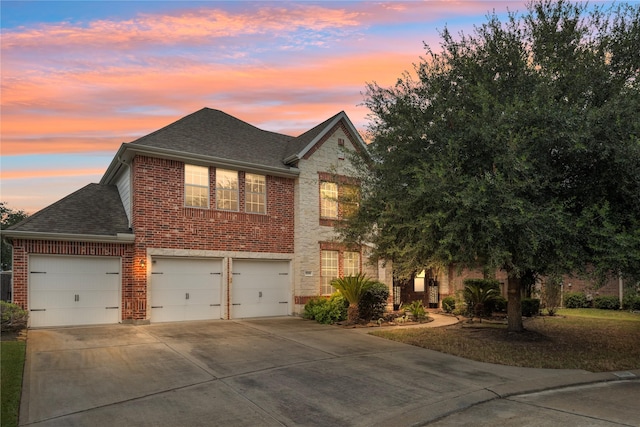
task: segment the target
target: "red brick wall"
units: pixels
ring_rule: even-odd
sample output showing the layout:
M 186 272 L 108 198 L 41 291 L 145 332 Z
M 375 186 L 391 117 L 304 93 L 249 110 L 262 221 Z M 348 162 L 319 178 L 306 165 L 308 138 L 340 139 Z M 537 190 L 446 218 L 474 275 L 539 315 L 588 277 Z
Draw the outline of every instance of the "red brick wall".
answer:
M 147 247 L 206 250 L 248 251 L 259 252 L 293 253 L 294 229 L 294 179 L 267 176 L 267 215 L 244 213 L 244 173 L 240 171 L 240 206 L 238 212 L 221 211 L 215 210 L 215 179 L 214 168 L 210 168 L 210 209 L 184 208 L 184 162 L 137 156 L 133 164 L 133 225 L 136 238 L 136 250 L 145 251 Z
M 581 292 L 588 295 L 592 295 L 592 297 L 608 295 L 606 296 L 619 296 L 619 283 L 617 277 L 613 277 L 606 281 L 605 284 L 600 287 L 596 281 L 589 279 L 579 278 L 577 277 L 563 276 L 564 292 Z
M 32 254 L 55 255 L 100 256 L 117 256 L 122 258 L 122 284 L 123 288 L 122 297 L 122 319 L 134 319 L 136 314 L 130 301 L 130 295 L 125 292 L 131 280 L 132 274 L 132 256 L 133 250 L 132 245 L 115 243 L 75 242 L 53 241 L 13 240 L 13 302 L 28 310 L 28 256 Z

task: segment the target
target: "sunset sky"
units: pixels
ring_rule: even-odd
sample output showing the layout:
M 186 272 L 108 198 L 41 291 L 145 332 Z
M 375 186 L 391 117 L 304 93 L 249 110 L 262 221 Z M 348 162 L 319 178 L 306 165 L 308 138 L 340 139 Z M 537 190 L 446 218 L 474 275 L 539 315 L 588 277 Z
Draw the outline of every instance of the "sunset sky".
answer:
M 423 41 L 437 49 L 440 31 L 446 26 L 453 32 L 471 32 L 474 24 L 482 24 L 488 12 L 525 11 L 524 2 L 509 1 L 315 2 L 109 1 L 1 1 L 1 199 L 11 208 L 33 213 L 91 182 L 98 182 L 121 143 L 131 141 L 204 107 L 219 109 L 266 130 L 298 135 L 343 109 L 362 133 L 366 130 L 368 110 L 362 105 L 366 82 L 376 82 L 383 86 L 392 85 L 405 70 L 411 71 L 424 52 Z

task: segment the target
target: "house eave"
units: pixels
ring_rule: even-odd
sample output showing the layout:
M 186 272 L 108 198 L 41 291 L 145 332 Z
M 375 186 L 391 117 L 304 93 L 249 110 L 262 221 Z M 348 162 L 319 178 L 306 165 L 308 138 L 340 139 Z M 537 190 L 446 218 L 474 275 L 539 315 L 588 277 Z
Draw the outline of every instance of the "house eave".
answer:
M 69 241 L 76 241 L 100 243 L 117 243 L 132 244 L 135 240 L 135 235 L 128 233 L 118 233 L 114 235 L 75 234 L 69 233 L 34 232 L 32 231 L 6 230 L 1 230 L 2 237 L 14 240 L 18 239 L 25 240 Z
M 117 175 L 122 164 L 129 164 L 135 155 L 144 155 L 200 165 L 243 170 L 248 172 L 288 178 L 294 178 L 298 176 L 300 172 L 298 168 L 292 167 L 275 167 L 240 161 L 227 159 L 211 156 L 188 153 L 182 151 L 176 150 L 125 143 L 119 149 L 100 182 L 102 184 L 110 184 Z

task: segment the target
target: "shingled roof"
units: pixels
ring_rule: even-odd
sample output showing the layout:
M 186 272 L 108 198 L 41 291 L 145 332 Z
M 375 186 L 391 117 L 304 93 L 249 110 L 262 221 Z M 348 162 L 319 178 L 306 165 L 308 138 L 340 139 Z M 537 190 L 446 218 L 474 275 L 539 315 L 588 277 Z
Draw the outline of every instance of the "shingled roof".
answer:
M 128 220 L 117 189 L 116 185 L 89 184 L 55 203 L 30 216 L 21 222 L 7 229 L 4 234 L 11 236 L 16 232 L 69 234 L 115 236 L 119 234 L 132 234 L 128 224 Z
M 260 129 L 252 125 L 218 110 L 207 108 L 203 108 L 157 131 L 131 142 L 134 145 L 141 145 L 173 150 L 191 154 L 216 157 L 232 161 L 239 161 L 272 167 L 281 168 L 285 167 L 283 160 L 287 155 L 287 144 L 293 137 Z

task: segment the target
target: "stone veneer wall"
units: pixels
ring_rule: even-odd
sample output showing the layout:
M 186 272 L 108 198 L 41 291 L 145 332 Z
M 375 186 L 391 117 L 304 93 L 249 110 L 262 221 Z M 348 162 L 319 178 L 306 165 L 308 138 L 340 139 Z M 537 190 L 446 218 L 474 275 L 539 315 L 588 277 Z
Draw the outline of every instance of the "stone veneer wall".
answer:
M 356 141 L 351 140 L 347 129 L 340 123 L 329 132 L 327 137 L 314 147 L 307 156 L 299 161 L 300 176 L 296 183 L 294 261 L 293 265 L 294 285 L 294 314 L 301 314 L 305 304 L 311 297 L 320 295 L 320 252 L 321 248 L 339 250 L 344 248 L 336 242 L 337 236 L 332 225 L 321 225 L 319 188 L 321 179 L 330 175 L 345 178 L 353 175 L 347 151 L 352 152 L 357 145 Z M 362 271 L 369 277 L 391 283 L 391 266 L 384 268 L 370 264 L 364 250 L 361 262 Z M 344 140 L 344 146 L 339 145 L 339 140 Z M 385 277 L 378 278 L 380 271 Z

